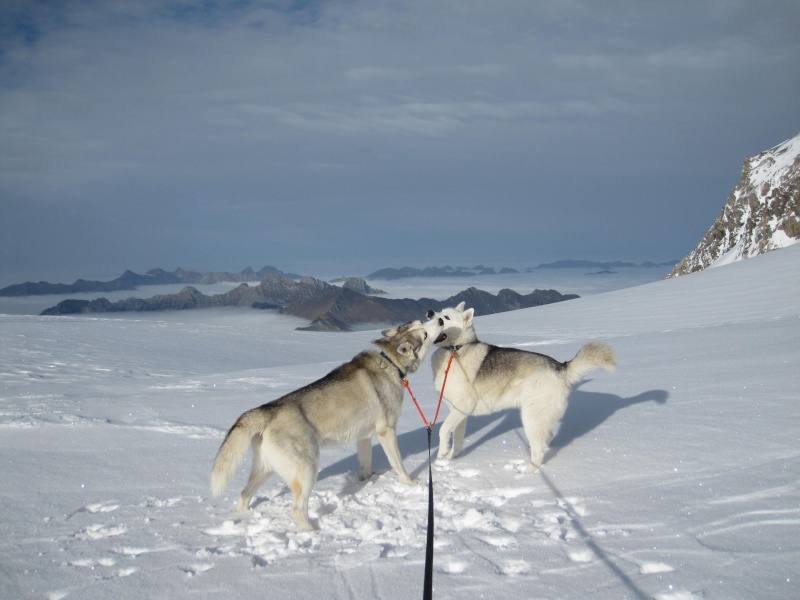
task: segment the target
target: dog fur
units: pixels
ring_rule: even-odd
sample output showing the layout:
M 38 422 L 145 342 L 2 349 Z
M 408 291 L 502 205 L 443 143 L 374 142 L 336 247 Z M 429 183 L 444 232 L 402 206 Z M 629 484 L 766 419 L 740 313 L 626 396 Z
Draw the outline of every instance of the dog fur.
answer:
M 545 355 L 512 348 L 503 348 L 479 341 L 474 329 L 474 309 L 464 310 L 464 302 L 453 308 L 446 308 L 440 312 L 428 311 L 428 319 L 444 322 L 444 338 L 436 343 L 437 349 L 431 357 L 436 391 L 441 392 L 446 368 L 452 351 L 454 355 L 448 375 L 443 398 L 451 411 L 440 427 L 438 459 L 453 459 L 462 449 L 467 418 L 472 415 L 486 415 L 510 408 L 519 408 L 524 431 L 530 446 L 530 463 L 526 471 L 535 473 L 540 467 L 556 426 L 565 413 L 568 397 L 573 385 L 585 374 L 598 366 L 612 372 L 617 365 L 613 349 L 605 344 L 593 343 L 584 345 L 573 359 L 563 363 Z
M 239 498 L 237 510 L 246 511 L 256 490 L 275 472 L 285 480 L 293 494 L 292 517 L 300 531 L 313 529 L 308 516 L 308 500 L 318 472 L 320 447 L 328 445 L 356 443 L 361 479 L 372 476 L 372 436 L 376 435 L 400 481 L 409 484 L 414 483 L 404 467 L 398 446 L 396 428 L 401 411 L 404 391 L 403 380 L 407 374 L 416 371 L 433 343 L 441 333 L 441 322 L 435 319 L 424 323 L 416 321 L 383 331 L 381 338 L 372 342 L 380 349 L 364 351 L 317 381 L 241 415 L 229 430 L 216 456 L 211 477 L 211 487 L 214 497 L 222 493 L 250 446 L 253 451 L 253 462 L 249 479 Z

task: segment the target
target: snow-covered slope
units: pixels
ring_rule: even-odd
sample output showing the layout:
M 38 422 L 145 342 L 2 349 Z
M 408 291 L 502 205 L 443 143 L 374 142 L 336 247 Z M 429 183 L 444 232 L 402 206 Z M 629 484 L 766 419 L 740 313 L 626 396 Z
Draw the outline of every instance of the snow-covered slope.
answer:
M 777 146 L 745 161 L 739 184 L 734 188 L 717 219 L 692 252 L 676 265 L 669 276 L 673 277 L 736 261 L 794 244 L 800 239 L 800 134 Z
M 800 409 L 797 398 L 800 351 L 800 244 L 789 248 L 700 273 L 542 307 L 478 318 L 477 329 L 482 339 L 569 358 L 588 340 L 604 340 L 616 349 L 620 365 L 617 373 L 596 372 L 573 391 L 565 418 L 541 473 L 522 474 L 526 451 L 519 418 L 514 412 L 470 419 L 463 456 L 434 468 L 436 515 L 434 598 L 661 599 L 787 599 L 800 597 Z M 400 423 L 400 446 L 409 472 L 423 481 L 412 488 L 397 483 L 380 448 L 375 448 L 376 477 L 357 482 L 354 448 L 324 448 L 320 475 L 309 506 L 320 531 L 296 533 L 289 514 L 290 494 L 278 478 L 267 482 L 247 516 L 231 510 L 249 465 L 244 465 L 225 496 L 212 500 L 207 490 L 211 463 L 225 431 L 240 413 L 315 379 L 369 344 L 377 332 L 329 334 L 294 331 L 295 320 L 257 312 L 209 310 L 119 318 L 0 316 L 0 598 L 72 599 L 211 598 L 420 598 L 422 591 L 426 513 L 426 432 L 409 401 Z M 413 391 L 429 414 L 436 403 L 428 364 L 410 379 Z

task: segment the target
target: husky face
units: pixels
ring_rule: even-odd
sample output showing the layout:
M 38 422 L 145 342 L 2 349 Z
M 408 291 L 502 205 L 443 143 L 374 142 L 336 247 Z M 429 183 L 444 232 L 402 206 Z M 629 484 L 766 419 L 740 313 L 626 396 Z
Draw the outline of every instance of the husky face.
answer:
M 384 350 L 394 355 L 409 372 L 414 372 L 424 358 L 431 346 L 438 342 L 443 342 L 446 337 L 442 331 L 444 320 L 433 318 L 424 323 L 420 321 L 414 321 L 382 331 L 382 338 L 373 342 Z
M 439 312 L 429 310 L 427 314 L 428 321 L 438 321 L 442 322 L 442 335 L 439 336 L 433 344 L 438 347 L 449 346 L 455 346 L 474 341 L 475 335 L 473 326 L 474 308 L 464 310 L 465 304 L 466 303 L 462 302 L 455 307 L 446 308 Z

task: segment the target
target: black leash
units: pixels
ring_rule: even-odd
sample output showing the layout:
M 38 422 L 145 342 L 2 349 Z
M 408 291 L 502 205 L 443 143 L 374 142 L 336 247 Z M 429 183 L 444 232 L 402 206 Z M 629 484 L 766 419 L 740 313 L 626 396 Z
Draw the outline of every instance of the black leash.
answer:
M 432 600 L 433 567 L 434 520 L 433 491 L 431 452 L 431 437 L 432 431 L 429 425 L 427 429 L 429 464 L 429 484 L 428 507 L 427 537 L 424 581 L 423 592 L 423 600 Z

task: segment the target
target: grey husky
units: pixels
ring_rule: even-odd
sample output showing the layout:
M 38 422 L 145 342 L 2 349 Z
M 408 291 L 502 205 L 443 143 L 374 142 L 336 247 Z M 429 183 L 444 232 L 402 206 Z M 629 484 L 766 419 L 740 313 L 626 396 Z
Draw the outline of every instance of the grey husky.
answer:
M 401 411 L 404 391 L 403 380 L 407 374 L 416 371 L 433 343 L 442 332 L 442 322 L 435 319 L 424 323 L 417 321 L 382 331 L 382 338 L 373 342 L 381 351 L 366 350 L 317 381 L 241 415 L 229 430 L 216 456 L 211 477 L 212 494 L 216 496 L 222 493 L 250 446 L 254 456 L 249 480 L 241 493 L 237 507 L 241 511 L 246 511 L 255 492 L 275 472 L 286 481 L 293 495 L 292 516 L 300 530 L 313 530 L 308 515 L 309 496 L 317 477 L 320 446 L 356 443 L 361 479 L 372 476 L 372 436 L 376 435 L 400 481 L 409 484 L 414 483 L 404 467 L 398 446 L 396 428 Z
M 593 343 L 584 345 L 573 359 L 563 363 L 545 355 L 512 348 L 503 348 L 478 341 L 473 325 L 474 309 L 464 310 L 464 302 L 453 308 L 446 308 L 440 312 L 428 311 L 428 319 L 444 322 L 444 333 L 435 344 L 438 348 L 431 357 L 436 391 L 441 391 L 451 352 L 454 356 L 447 377 L 443 398 L 451 411 L 440 427 L 438 459 L 452 459 L 461 451 L 468 416 L 490 414 L 507 408 L 519 408 L 524 431 L 529 443 L 531 456 L 526 472 L 535 472 L 540 468 L 555 427 L 564 415 L 572 385 L 586 373 L 598 366 L 612 372 L 617 365 L 613 350 L 605 344 Z

